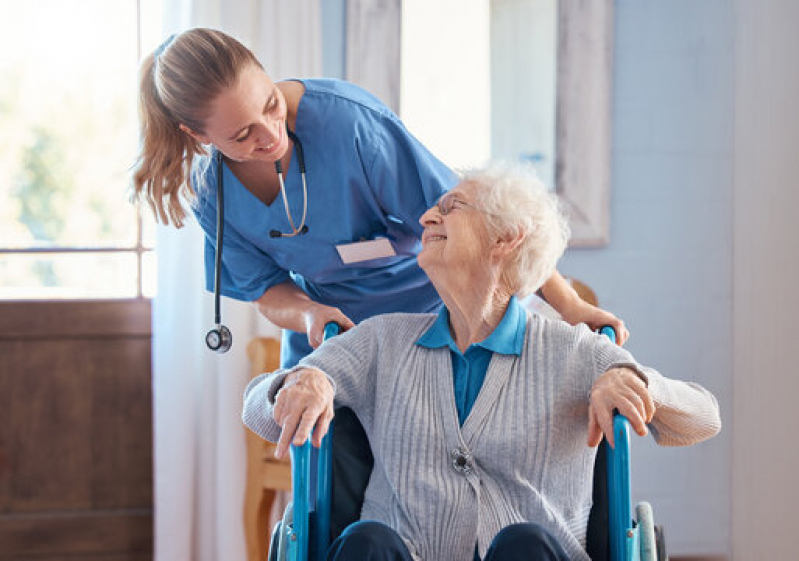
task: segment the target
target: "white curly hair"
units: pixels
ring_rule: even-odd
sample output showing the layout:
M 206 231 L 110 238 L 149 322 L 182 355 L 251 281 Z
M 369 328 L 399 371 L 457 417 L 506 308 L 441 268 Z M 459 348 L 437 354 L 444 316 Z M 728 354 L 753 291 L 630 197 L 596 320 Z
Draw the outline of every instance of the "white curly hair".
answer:
M 548 190 L 538 177 L 533 167 L 529 164 L 501 162 L 497 161 L 480 168 L 460 172 L 461 181 L 474 185 L 475 203 L 484 212 L 489 235 L 498 238 L 522 233 L 522 240 L 504 274 L 510 289 L 520 297 L 524 297 L 537 291 L 552 274 L 567 245 L 570 234 L 567 218 L 556 195 Z

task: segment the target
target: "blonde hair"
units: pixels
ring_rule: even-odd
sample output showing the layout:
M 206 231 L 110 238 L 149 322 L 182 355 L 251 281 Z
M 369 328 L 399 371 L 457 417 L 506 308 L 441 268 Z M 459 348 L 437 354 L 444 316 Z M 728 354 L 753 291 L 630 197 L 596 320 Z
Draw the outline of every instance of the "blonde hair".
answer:
M 194 156 L 206 154 L 202 144 L 181 130 L 178 125 L 184 125 L 193 131 L 203 133 L 211 102 L 225 89 L 234 85 L 243 69 L 252 64 L 262 67 L 253 53 L 237 40 L 219 31 L 209 29 L 195 28 L 169 38 L 142 62 L 140 70 L 139 114 L 141 134 L 141 144 L 133 179 L 133 199 L 137 202 L 147 201 L 157 220 L 165 224 L 171 223 L 180 229 L 187 215 L 182 200 L 194 198 L 195 192 L 189 179 Z
M 461 173 L 461 180 L 475 185 L 475 203 L 484 213 L 489 234 L 493 237 L 501 237 L 521 235 L 521 242 L 503 274 L 508 288 L 521 297 L 527 296 L 540 288 L 552 274 L 567 245 L 570 234 L 568 222 L 556 195 L 546 189 L 531 165 L 493 162 L 482 168 Z

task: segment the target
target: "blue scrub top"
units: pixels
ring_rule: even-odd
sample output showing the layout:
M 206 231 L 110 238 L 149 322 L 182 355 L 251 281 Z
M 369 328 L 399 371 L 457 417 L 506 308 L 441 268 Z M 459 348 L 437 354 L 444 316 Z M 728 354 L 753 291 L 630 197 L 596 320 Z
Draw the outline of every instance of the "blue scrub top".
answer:
M 450 169 L 432 155 L 378 99 L 353 84 L 334 80 L 302 80 L 305 90 L 298 107 L 295 131 L 302 144 L 305 160 L 308 194 L 307 235 L 271 239 L 269 230 L 291 231 L 281 196 L 267 206 L 245 188 L 226 165 L 222 165 L 225 194 L 225 221 L 221 291 L 224 296 L 253 302 L 272 286 L 291 280 L 316 301 L 339 308 L 356 323 L 377 314 L 391 312 L 429 312 L 439 310 L 440 299 L 416 261 L 422 230 L 418 218 L 458 181 Z M 197 158 L 192 178 L 198 197 L 194 211 L 206 235 L 205 254 L 206 287 L 213 291 L 216 229 L 216 167 L 212 156 Z M 397 256 L 344 265 L 335 245 L 386 237 L 390 239 Z M 298 159 L 295 154 L 285 175 L 286 196 L 296 225 L 301 220 L 303 199 Z M 306 334 L 284 331 L 281 365 L 290 367 L 311 351 Z

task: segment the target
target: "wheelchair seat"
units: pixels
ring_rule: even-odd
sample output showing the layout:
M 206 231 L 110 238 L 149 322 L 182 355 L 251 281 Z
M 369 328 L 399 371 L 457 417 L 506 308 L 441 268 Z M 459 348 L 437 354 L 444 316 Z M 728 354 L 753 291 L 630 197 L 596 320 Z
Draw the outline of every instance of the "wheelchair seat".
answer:
M 373 457 L 364 431 L 354 413 L 348 408 L 336 409 L 335 445 L 333 449 L 331 535 L 331 542 L 343 532 L 346 527 L 359 520 L 365 492 L 373 464 Z M 588 522 L 586 545 L 586 550 L 593 561 L 610 561 L 609 518 L 607 472 L 607 444 L 603 441 L 598 450 L 595 462 L 593 477 L 593 503 Z
M 335 444 L 332 448 L 332 491 L 331 502 L 332 506 L 330 523 L 331 527 L 331 541 L 343 532 L 346 527 L 359 520 L 366 490 L 374 463 L 372 453 L 365 432 L 358 419 L 351 409 L 345 407 L 335 410 Z
M 586 544 L 586 552 L 593 561 L 610 561 L 610 547 L 609 526 L 610 528 L 607 468 L 607 445 L 604 440 L 598 448 L 594 466 L 592 498 L 593 502 L 588 521 Z

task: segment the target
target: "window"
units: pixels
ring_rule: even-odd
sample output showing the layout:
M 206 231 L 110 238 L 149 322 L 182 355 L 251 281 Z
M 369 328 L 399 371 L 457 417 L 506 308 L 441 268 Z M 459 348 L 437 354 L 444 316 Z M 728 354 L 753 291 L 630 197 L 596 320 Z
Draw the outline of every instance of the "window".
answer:
M 557 0 L 499 0 L 485 1 L 441 0 L 434 3 L 402 3 L 401 84 L 402 97 L 400 106 L 405 124 L 439 157 L 453 168 L 467 168 L 481 165 L 490 158 L 531 162 L 546 185 L 554 189 L 555 143 L 556 126 Z M 452 19 L 453 25 L 441 25 Z
M 543 183 L 551 189 L 555 189 L 556 112 L 557 94 L 556 82 L 558 9 L 557 0 L 492 0 L 490 10 L 491 38 L 490 42 L 491 64 L 491 97 L 492 157 L 529 162 L 536 170 Z
M 0 216 L 0 299 L 129 298 L 152 297 L 155 287 L 154 231 L 129 202 L 128 191 L 139 138 L 136 116 L 138 64 L 142 53 L 142 0 L 41 0 L 37 2 L 4 2 L 0 31 L 0 76 Z M 146 3 L 147 13 L 160 14 L 151 1 Z M 160 29 L 160 22 L 149 22 L 154 29 Z

